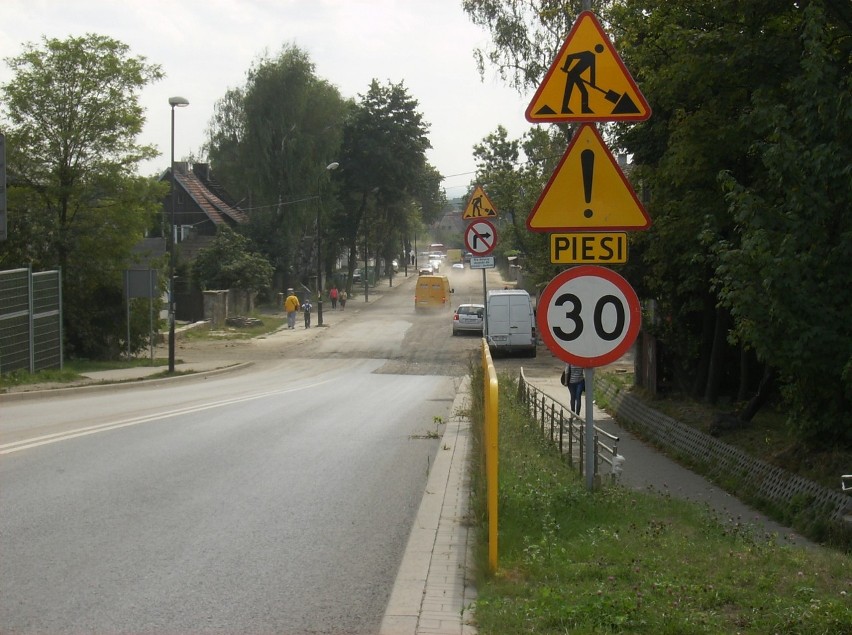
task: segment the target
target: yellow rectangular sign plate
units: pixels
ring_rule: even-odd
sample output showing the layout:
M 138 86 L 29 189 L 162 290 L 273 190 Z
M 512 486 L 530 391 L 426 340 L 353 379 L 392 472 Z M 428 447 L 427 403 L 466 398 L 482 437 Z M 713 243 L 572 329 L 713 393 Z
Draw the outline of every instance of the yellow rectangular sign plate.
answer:
M 587 264 L 591 263 L 608 264 L 622 264 L 627 262 L 628 253 L 627 232 L 606 233 L 596 232 L 586 232 L 582 233 L 572 233 L 550 234 L 551 264 Z

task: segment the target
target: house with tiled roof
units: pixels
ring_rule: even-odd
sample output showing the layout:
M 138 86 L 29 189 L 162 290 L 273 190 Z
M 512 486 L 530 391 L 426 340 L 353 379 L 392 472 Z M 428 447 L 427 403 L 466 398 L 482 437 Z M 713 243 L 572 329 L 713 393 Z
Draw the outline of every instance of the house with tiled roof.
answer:
M 186 162 L 175 163 L 175 179 L 176 199 L 174 203 L 174 219 L 171 219 L 172 209 L 171 191 L 164 201 L 164 216 L 165 224 L 174 226 L 175 237 L 178 248 L 178 259 L 184 261 L 192 261 L 199 250 L 209 245 L 220 227 L 235 229 L 249 220 L 247 214 L 235 205 L 221 187 L 211 177 L 209 165 L 205 163 L 192 164 L 191 168 Z M 171 170 L 167 170 L 160 179 L 171 183 Z
M 174 167 L 174 192 L 170 189 L 163 201 L 161 223 L 134 249 L 138 265 L 147 268 L 152 262 L 165 262 L 168 247 L 167 240 L 169 229 L 173 231 L 178 271 L 186 269 L 200 251 L 212 243 L 220 227 L 236 228 L 249 222 L 248 216 L 213 178 L 208 163 L 175 162 Z M 192 292 L 193 298 L 178 302 L 177 319 L 188 320 L 200 319 L 200 292 Z M 190 294 L 186 279 L 179 275 L 176 281 L 176 295 Z M 158 177 L 161 182 L 172 183 L 172 170 L 168 169 Z

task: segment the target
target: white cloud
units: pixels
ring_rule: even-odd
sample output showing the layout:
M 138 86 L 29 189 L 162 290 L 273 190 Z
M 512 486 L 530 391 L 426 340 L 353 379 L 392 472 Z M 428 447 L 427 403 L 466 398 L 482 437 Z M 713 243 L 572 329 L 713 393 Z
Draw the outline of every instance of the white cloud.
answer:
M 319 76 L 337 86 L 346 98 L 365 92 L 371 80 L 404 82 L 431 127 L 429 160 L 443 175 L 457 175 L 444 181 L 450 197 L 463 194 L 475 168 L 471 147 L 501 124 L 516 138 L 531 128 L 523 116 L 530 95 L 520 96 L 491 78 L 481 83 L 473 60 L 473 50 L 484 45 L 488 35 L 470 23 L 457 0 L 184 0 L 180 2 L 160 0 L 4 0 L 0 5 L 0 58 L 18 55 L 24 42 L 38 42 L 42 36 L 64 38 L 89 32 L 107 35 L 128 44 L 134 53 L 162 66 L 167 78 L 145 89 L 140 99 L 148 117 L 141 141 L 159 146 L 161 159 L 143 167 L 146 174 L 163 170 L 168 163 L 170 128 L 169 96 L 182 95 L 192 104 L 176 113 L 175 152 L 178 158 L 200 150 L 215 102 L 230 88 L 243 85 L 248 68 L 263 53 L 274 55 L 290 42 L 309 52 Z M 11 78 L 5 63 L 0 70 L 0 82 Z

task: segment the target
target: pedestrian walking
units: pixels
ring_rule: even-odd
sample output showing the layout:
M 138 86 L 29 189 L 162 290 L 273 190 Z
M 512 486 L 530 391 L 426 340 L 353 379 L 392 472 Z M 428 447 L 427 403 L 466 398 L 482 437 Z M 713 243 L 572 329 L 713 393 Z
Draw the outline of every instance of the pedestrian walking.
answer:
M 585 390 L 584 369 L 570 364 L 566 364 L 560 380 L 563 385 L 568 387 L 570 395 L 570 409 L 576 414 L 580 414 L 581 398 Z
M 306 298 L 305 302 L 302 304 L 302 308 L 304 315 L 304 323 L 306 329 L 311 327 L 311 317 L 312 305 L 309 298 Z
M 345 310 L 346 303 L 349 297 L 348 293 L 345 289 L 340 291 L 339 298 L 340 303 L 341 307 L 341 310 Z
M 336 310 L 339 296 L 339 292 L 336 286 L 334 284 L 329 292 L 329 296 L 331 301 L 333 311 Z
M 298 298 L 295 294 L 293 288 L 287 288 L 287 295 L 284 302 L 284 310 L 287 316 L 287 321 L 288 329 L 291 330 L 295 329 L 296 312 L 300 309 L 301 304 Z

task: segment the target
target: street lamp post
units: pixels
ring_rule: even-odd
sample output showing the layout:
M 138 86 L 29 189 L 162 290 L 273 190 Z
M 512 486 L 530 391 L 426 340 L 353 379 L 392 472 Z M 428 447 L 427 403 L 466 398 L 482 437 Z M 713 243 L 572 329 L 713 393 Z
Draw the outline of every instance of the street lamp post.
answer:
M 189 105 L 188 100 L 182 97 L 176 96 L 168 99 L 171 110 L 171 158 L 170 162 L 171 182 L 171 209 L 168 245 L 169 253 L 169 301 L 168 314 L 169 324 L 168 353 L 168 372 L 173 373 L 175 369 L 175 302 L 174 298 L 175 254 L 175 226 L 176 204 L 176 183 L 174 153 L 175 107 L 184 107 Z
M 317 273 L 318 313 L 317 326 L 323 326 L 323 294 L 322 275 L 321 224 L 322 199 L 321 196 L 321 184 L 318 184 L 318 202 L 316 227 L 317 233 Z M 326 166 L 327 173 L 340 167 L 338 162 L 332 162 Z
M 367 208 L 365 208 L 364 219 L 364 269 L 363 274 L 365 298 L 365 302 L 368 302 L 368 286 L 369 282 L 368 273 L 368 265 L 369 261 L 368 256 L 368 236 L 367 213 Z

